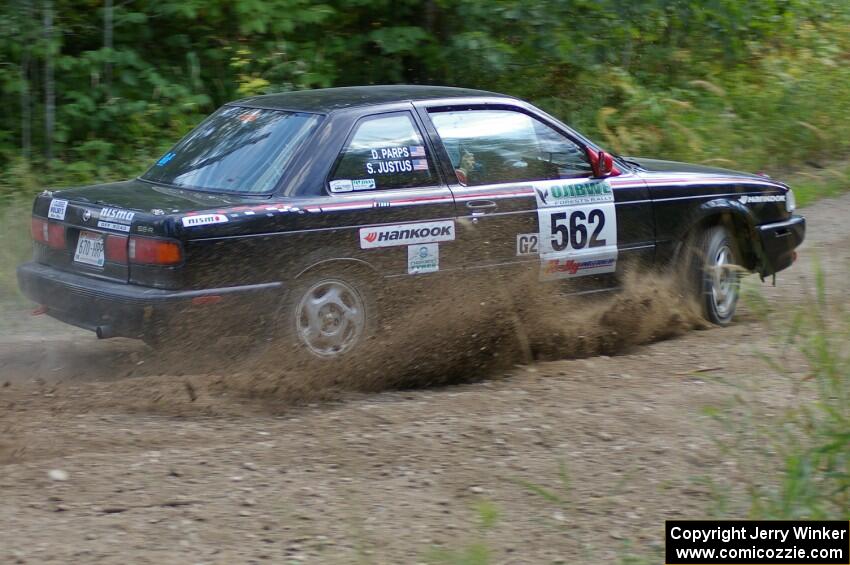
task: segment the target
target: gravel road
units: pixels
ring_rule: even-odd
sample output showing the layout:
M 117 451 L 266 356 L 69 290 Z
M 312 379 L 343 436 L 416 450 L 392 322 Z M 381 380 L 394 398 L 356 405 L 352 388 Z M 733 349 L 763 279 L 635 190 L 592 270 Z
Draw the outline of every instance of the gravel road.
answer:
M 744 386 L 767 412 L 795 401 L 794 391 L 762 362 L 759 354 L 782 355 L 791 375 L 805 375 L 805 365 L 769 337 L 770 329 L 746 306 L 732 327 L 690 331 L 674 338 L 625 349 L 620 354 L 538 363 L 495 373 L 480 382 L 414 389 L 318 394 L 300 405 L 281 401 L 279 396 L 226 385 L 233 368 L 218 373 L 213 362 L 200 359 L 194 369 L 176 374 L 141 345 L 125 340 L 102 341 L 43 317 L 17 316 L 0 339 L 0 563 L 426 563 L 438 548 L 460 549 L 483 541 L 495 563 L 604 563 L 626 552 L 659 556 L 665 519 L 710 517 L 715 496 L 704 477 L 740 474 L 740 461 L 719 449 L 715 439 L 723 432 L 703 408 L 724 405 Z M 815 257 L 827 273 L 829 293 L 841 299 L 847 294 L 850 250 L 850 195 L 820 202 L 805 210 L 810 230 L 798 264 L 778 277 L 777 286 L 758 285 L 768 304 L 781 313 L 799 305 L 812 290 Z M 489 528 L 478 523 L 482 503 L 499 513 Z M 542 497 L 529 483 L 551 489 L 561 500 Z

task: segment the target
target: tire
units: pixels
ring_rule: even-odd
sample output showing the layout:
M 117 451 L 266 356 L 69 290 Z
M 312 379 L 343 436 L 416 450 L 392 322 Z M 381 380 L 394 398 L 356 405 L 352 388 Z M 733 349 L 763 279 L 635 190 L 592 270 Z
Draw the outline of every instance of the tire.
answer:
M 735 239 L 726 227 L 720 225 L 709 228 L 699 234 L 692 249 L 690 276 L 703 317 L 710 322 L 722 326 L 728 326 L 734 317 L 740 293 L 740 276 L 742 271 Z
M 279 343 L 284 355 L 312 365 L 331 365 L 341 361 L 348 361 L 361 356 L 376 332 L 378 317 L 377 306 L 373 291 L 365 278 L 357 272 L 342 272 L 324 271 L 306 275 L 297 280 L 284 301 L 277 317 Z

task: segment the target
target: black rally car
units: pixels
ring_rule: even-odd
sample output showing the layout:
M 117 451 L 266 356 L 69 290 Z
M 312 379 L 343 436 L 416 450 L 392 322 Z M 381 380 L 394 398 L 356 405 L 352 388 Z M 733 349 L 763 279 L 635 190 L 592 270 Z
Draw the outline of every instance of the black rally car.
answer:
M 377 292 L 398 289 L 411 280 L 426 286 L 437 277 L 459 275 L 461 285 L 473 273 L 496 277 L 520 268 L 537 270 L 540 280 L 572 279 L 582 290 L 615 288 L 624 270 L 635 264 L 660 268 L 685 263 L 694 265 L 693 285 L 708 320 L 726 325 L 736 309 L 740 268 L 767 276 L 789 267 L 804 236 L 805 219 L 794 215 L 794 195 L 786 185 L 765 177 L 688 164 L 613 156 L 574 130 L 522 100 L 483 91 L 423 86 L 379 86 L 317 90 L 253 97 L 225 105 L 198 126 L 139 178 L 123 182 L 50 191 L 37 196 L 33 208 L 34 260 L 18 267 L 20 289 L 54 318 L 95 331 L 99 337 L 123 336 L 155 341 L 165 335 L 178 341 L 182 333 L 167 331 L 197 319 L 241 313 L 228 327 L 246 331 L 265 321 L 282 330 L 304 351 L 321 358 L 337 358 L 355 350 L 374 329 L 381 310 Z

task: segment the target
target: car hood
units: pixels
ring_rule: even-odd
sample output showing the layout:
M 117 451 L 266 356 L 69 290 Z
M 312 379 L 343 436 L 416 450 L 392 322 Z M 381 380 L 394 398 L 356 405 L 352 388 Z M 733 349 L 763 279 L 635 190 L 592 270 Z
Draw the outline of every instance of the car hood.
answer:
M 246 197 L 234 195 L 187 190 L 164 186 L 137 179 L 127 181 L 87 186 L 53 191 L 53 196 L 77 202 L 120 208 L 150 213 L 154 210 L 166 214 L 190 212 L 256 202 L 264 202 L 268 197 L 253 195 Z
M 764 180 L 764 176 L 757 175 L 723 168 L 672 161 L 653 159 L 638 157 L 625 157 L 626 160 L 637 164 L 642 168 L 650 172 L 689 173 L 696 173 L 753 178 Z

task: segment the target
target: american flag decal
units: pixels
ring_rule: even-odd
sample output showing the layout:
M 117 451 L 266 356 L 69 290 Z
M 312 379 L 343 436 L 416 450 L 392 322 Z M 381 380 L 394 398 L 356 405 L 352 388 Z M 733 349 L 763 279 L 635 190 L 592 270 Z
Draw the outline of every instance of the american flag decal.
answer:
M 424 157 L 425 155 L 425 150 L 423 146 L 410 146 L 409 149 L 411 158 L 412 157 Z
M 423 159 L 416 159 L 412 161 L 414 171 L 415 170 L 420 171 L 424 170 L 428 170 L 428 165 L 427 160 Z

